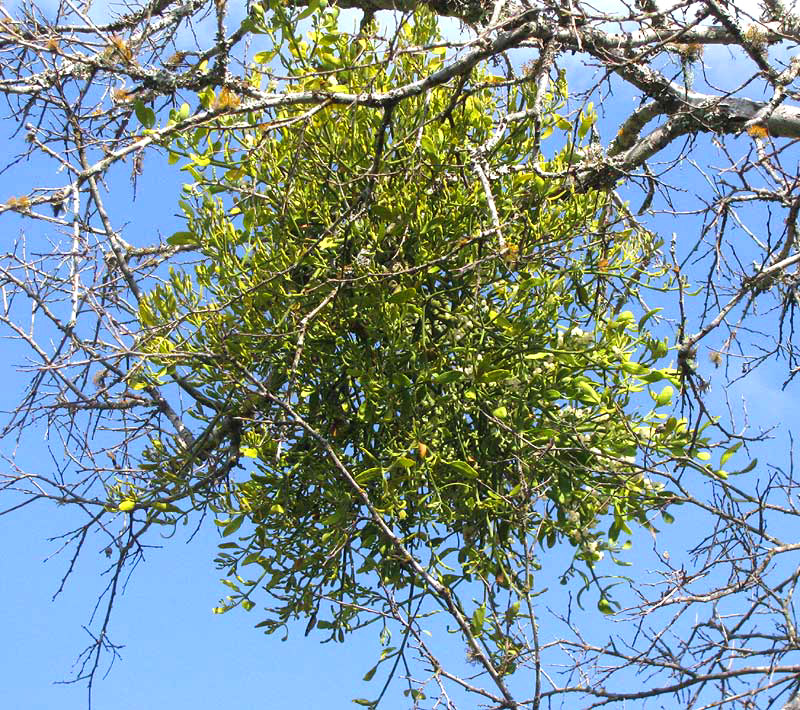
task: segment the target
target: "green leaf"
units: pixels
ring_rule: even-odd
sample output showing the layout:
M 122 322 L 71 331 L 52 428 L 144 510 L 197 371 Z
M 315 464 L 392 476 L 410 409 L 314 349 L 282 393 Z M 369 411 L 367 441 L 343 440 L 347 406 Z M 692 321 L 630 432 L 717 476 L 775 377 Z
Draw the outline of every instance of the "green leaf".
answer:
M 648 320 L 658 314 L 663 309 L 659 307 L 648 311 L 645 315 L 641 317 L 638 323 L 638 330 L 641 332 Z
M 477 470 L 471 465 L 465 461 L 455 460 L 447 463 L 454 468 L 467 476 L 472 479 L 478 478 L 479 474 Z
M 429 135 L 426 134 L 421 137 L 420 143 L 420 147 L 429 155 L 435 156 L 438 154 L 438 150 L 432 139 Z
M 589 383 L 582 381 L 578 381 L 577 386 L 582 396 L 579 398 L 585 401 L 594 404 L 599 404 L 603 401 L 600 396 Z
M 753 470 L 757 466 L 758 462 L 758 458 L 755 458 L 744 468 L 733 473 L 735 475 L 747 473 Z
M 411 288 L 402 289 L 395 292 L 387 299 L 387 302 L 395 304 L 399 304 L 407 302 L 414 299 L 417 295 L 417 292 L 415 288 L 411 287 Z
M 411 379 L 405 374 L 401 372 L 396 373 L 392 374 L 391 379 L 392 384 L 404 387 L 409 387 L 413 384 Z
M 650 384 L 657 382 L 661 380 L 665 379 L 666 375 L 660 370 L 653 370 L 646 374 L 640 377 L 640 380 L 645 383 Z
M 453 370 L 440 373 L 434 376 L 433 382 L 437 384 L 448 384 L 459 380 L 463 377 L 463 373 L 459 371 Z
M 733 456 L 733 454 L 741 448 L 744 442 L 739 441 L 725 451 L 722 455 L 720 459 L 720 467 L 724 466 L 727 461 Z
M 480 376 L 479 381 L 483 383 L 492 383 L 501 382 L 511 377 L 512 373 L 510 370 L 504 369 L 497 369 L 495 370 L 489 371 Z
M 204 167 L 209 165 L 211 161 L 207 156 L 192 152 L 189 156 L 190 160 L 196 165 L 200 167 Z
M 609 600 L 604 597 L 601 597 L 597 604 L 598 610 L 607 615 L 614 614 L 614 610 Z
M 478 636 L 482 635 L 486 612 L 485 604 L 481 606 L 477 607 L 473 613 L 470 624 L 471 630 L 474 635 Z
M 196 237 L 192 232 L 184 231 L 179 231 L 174 233 L 166 240 L 168 244 L 177 246 L 193 244 L 196 244 Z
M 664 406 L 670 404 L 674 391 L 673 387 L 667 384 L 657 396 L 651 392 L 651 397 L 654 399 L 656 407 Z
M 639 363 L 631 361 L 626 361 L 621 364 L 621 367 L 626 373 L 636 375 L 643 375 L 649 372 L 649 368 Z
M 415 465 L 416 461 L 405 456 L 400 455 L 391 465 L 390 468 L 398 468 L 409 469 Z
M 584 138 L 594 123 L 593 116 L 589 115 L 582 119 L 579 125 L 577 134 L 580 139 Z
M 241 526 L 245 518 L 243 514 L 235 517 L 223 528 L 222 532 L 222 536 L 226 537 L 236 532 Z
M 134 103 L 134 111 L 137 119 L 144 128 L 148 129 L 152 129 L 155 124 L 155 112 L 150 108 L 145 106 L 143 102 L 138 98 Z
M 492 415 L 500 419 L 505 419 L 508 415 L 507 408 L 502 405 L 493 410 Z
M 146 300 L 141 300 L 139 303 L 138 313 L 139 311 L 139 319 L 141 324 L 146 327 L 152 327 L 155 323 L 155 319 L 149 306 L 148 305 Z
M 365 470 L 359 473 L 355 476 L 356 481 L 360 484 L 364 484 L 368 482 L 377 478 L 381 477 L 383 470 L 381 467 L 373 467 Z

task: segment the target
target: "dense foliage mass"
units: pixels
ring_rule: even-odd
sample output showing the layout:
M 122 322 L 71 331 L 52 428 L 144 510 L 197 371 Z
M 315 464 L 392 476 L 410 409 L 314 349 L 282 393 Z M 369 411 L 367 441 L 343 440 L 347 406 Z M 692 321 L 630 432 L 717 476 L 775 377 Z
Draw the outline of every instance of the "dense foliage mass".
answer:
M 482 579 L 485 597 L 494 598 L 493 581 L 524 595 L 531 592 L 536 540 L 550 547 L 565 537 L 590 569 L 606 548 L 614 549 L 632 519 L 649 527 L 648 513 L 668 505 L 672 495 L 645 473 L 675 458 L 688 465 L 697 434 L 666 413 L 679 373 L 668 368 L 667 345 L 645 329 L 650 312 L 628 310 L 632 290 L 644 290 L 658 266 L 653 236 L 637 228 L 606 192 L 577 192 L 548 174 L 559 174 L 582 147 L 570 141 L 550 160 L 530 160 L 542 135 L 572 125 L 556 113 L 564 104 L 565 85 L 527 82 L 498 93 L 485 69 L 475 68 L 459 97 L 439 90 L 383 111 L 331 106 L 307 114 L 301 109 L 284 109 L 204 127 L 172 144 L 172 155 L 193 177 L 182 203 L 188 226 L 168 241 L 194 247 L 202 258 L 192 274 L 176 272 L 138 305 L 148 366 L 136 373 L 134 387 L 155 386 L 177 376 L 196 392 L 193 417 L 208 424 L 195 447 L 155 438 L 146 454 L 158 476 L 143 489 L 120 487 L 127 504 L 183 498 L 189 490 L 231 518 L 224 531 L 232 537 L 244 519 L 248 534 L 226 544 L 220 562 L 234 575 L 254 576 L 253 583 L 234 582 L 230 603 L 251 605 L 262 582 L 279 603 L 270 627 L 295 614 L 316 615 L 322 596 L 342 602 L 331 623 L 338 630 L 353 626 L 363 607 L 384 598 L 376 579 L 392 591 L 427 582 L 403 560 L 405 547 L 426 561 L 426 575 L 449 586 L 456 580 Z M 400 28 L 396 62 L 383 66 L 371 41 L 351 42 L 336 31 L 336 10 L 329 10 L 311 37 L 328 50 L 323 61 L 347 66 L 357 52 L 363 68 L 335 75 L 346 92 L 368 85 L 384 93 L 438 67 L 441 52 L 403 55 L 405 48 L 436 43 L 432 18 L 421 15 Z M 542 123 L 525 122 L 493 134 L 493 112 L 524 114 L 536 102 L 544 106 Z M 584 139 L 595 117 L 589 112 L 578 127 L 577 140 Z M 475 175 L 475 168 L 496 177 L 489 191 Z M 189 475 L 200 455 L 216 463 Z M 498 618 L 486 622 L 505 641 Z

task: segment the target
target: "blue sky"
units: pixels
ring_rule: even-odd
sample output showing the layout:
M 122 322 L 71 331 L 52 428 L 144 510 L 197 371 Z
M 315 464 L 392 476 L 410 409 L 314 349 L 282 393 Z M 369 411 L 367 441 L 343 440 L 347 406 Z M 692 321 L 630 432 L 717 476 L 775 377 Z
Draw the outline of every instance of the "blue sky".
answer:
M 122 645 L 121 658 L 95 686 L 93 707 L 99 710 L 131 710 L 149 707 L 188 707 L 199 710 L 233 707 L 243 710 L 291 706 L 314 710 L 351 708 L 350 698 L 374 696 L 379 680 L 366 684 L 359 680 L 372 665 L 379 649 L 377 629 L 370 628 L 340 644 L 319 644 L 315 637 L 303 638 L 304 621 L 293 628 L 287 642 L 253 628 L 258 612 L 235 611 L 218 617 L 210 612 L 225 592 L 212 563 L 218 540 L 214 526 L 208 524 L 186 545 L 191 529 L 181 530 L 160 549 L 150 549 L 116 606 L 111 640 Z M 87 642 L 84 626 L 107 580 L 103 541 L 90 541 L 63 593 L 52 601 L 69 561 L 65 555 L 54 555 L 60 544 L 48 541 L 78 523 L 73 511 L 42 503 L 0 518 L 0 615 L 7 652 L 0 684 L 0 707 L 34 710 L 57 707 L 72 710 L 86 707 L 86 686 L 53 684 L 69 677 L 76 658 Z M 135 202 L 130 201 L 130 183 L 123 169 L 111 175 L 112 214 L 130 221 L 124 236 L 130 241 L 150 241 L 155 231 L 167 235 L 183 226 L 174 215 L 182 175 L 151 153 L 146 159 Z M 750 423 L 757 428 L 792 421 L 797 412 L 791 391 L 781 392 L 782 372 L 770 365 L 735 387 L 734 392 L 747 398 Z M 52 173 L 52 165 L 30 162 L 0 176 L 0 198 L 21 193 L 20 185 L 62 184 L 63 176 Z M 26 381 L 19 371 L 22 350 L 14 343 L 4 344 L 1 372 L 7 383 L 0 393 L 3 408 L 13 405 Z M 44 430 L 32 429 L 16 454 L 20 466 L 33 470 L 53 466 L 44 444 Z M 665 530 L 655 544 L 659 552 L 668 549 L 674 558 L 697 536 L 690 524 Z M 786 429 L 773 443 L 760 447 L 756 455 L 779 465 L 787 463 Z M 717 49 L 706 57 L 718 78 L 731 69 L 725 50 Z M 608 105 L 603 125 L 613 126 L 632 102 L 616 100 Z M 23 226 L 15 215 L 4 215 L 5 239 L 11 241 Z M 666 217 L 653 222 L 668 240 L 671 230 L 687 228 Z M 392 710 L 409 707 L 402 695 L 392 693 L 382 707 Z M 30 239 L 39 236 L 40 226 L 28 223 L 23 228 Z M 643 533 L 636 540 L 645 549 L 653 542 Z M 14 124 L 12 117 L 2 126 L 3 139 Z M 722 388 L 715 387 L 709 396 L 718 403 Z M 708 360 L 700 360 L 703 371 L 714 374 Z M 714 160 L 707 145 L 702 158 Z M 10 455 L 9 443 L 4 441 L 2 453 Z M 454 643 L 451 654 L 464 654 Z M 688 165 L 683 179 L 692 181 Z
M 199 710 L 232 707 L 245 709 L 293 706 L 316 708 L 352 707 L 347 693 L 360 694 L 358 680 L 372 664 L 377 632 L 369 632 L 370 640 L 322 645 L 304 637 L 301 624 L 286 642 L 265 636 L 252 627 L 257 617 L 240 612 L 218 616 L 210 611 L 224 591 L 212 566 L 216 540 L 209 526 L 189 545 L 173 540 L 164 549 L 148 552 L 147 563 L 139 567 L 114 613 L 113 640 L 126 646 L 108 676 L 96 685 L 93 706 L 99 710 L 137 710 L 148 707 L 195 708 Z M 85 685 L 52 685 L 69 676 L 76 655 L 88 640 L 80 626 L 87 621 L 106 578 L 100 576 L 105 559 L 100 550 L 89 549 L 64 593 L 52 603 L 51 599 L 66 565 L 61 557 L 42 563 L 54 548 L 41 540 L 44 533 L 61 534 L 70 518 L 43 506 L 3 520 L 0 582 L 5 653 L 0 703 L 6 709 L 86 708 L 87 694 Z

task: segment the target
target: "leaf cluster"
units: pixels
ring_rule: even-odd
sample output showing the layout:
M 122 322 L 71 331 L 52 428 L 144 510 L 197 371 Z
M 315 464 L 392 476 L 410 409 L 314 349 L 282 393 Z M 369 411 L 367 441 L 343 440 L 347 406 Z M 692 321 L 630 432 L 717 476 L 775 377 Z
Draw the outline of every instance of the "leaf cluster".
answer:
M 203 126 L 170 144 L 171 157 L 192 177 L 181 204 L 188 226 L 168 240 L 202 255 L 193 268 L 178 271 L 140 302 L 141 348 L 149 355 L 140 386 L 180 379 L 200 395 L 193 416 L 208 427 L 202 461 L 225 459 L 233 446 L 233 461 L 211 483 L 190 473 L 199 456 L 176 442 L 151 447 L 146 454 L 172 500 L 198 497 L 217 511 L 225 538 L 218 561 L 233 592 L 219 610 L 239 605 L 249 609 L 260 586 L 272 597 L 264 625 L 272 632 L 299 615 L 336 637 L 375 618 L 364 609 L 381 606 L 399 590 L 430 591 L 374 519 L 377 513 L 407 549 L 448 589 L 480 582 L 486 599 L 503 589 L 515 598 L 530 594 L 543 550 L 566 541 L 589 572 L 607 551 L 620 551 L 633 522 L 652 529 L 652 513 L 668 507 L 674 495 L 656 478 L 671 461 L 693 455 L 705 445 L 683 422 L 662 412 L 670 405 L 678 374 L 665 364 L 667 345 L 648 331 L 649 309 L 634 316 L 632 294 L 659 285 L 652 234 L 640 231 L 607 192 L 587 191 L 555 178 L 575 157 L 596 116 L 590 109 L 582 115 L 577 135 L 558 112 L 566 96 L 563 80 L 542 88 L 532 81 L 499 88 L 481 64 L 458 86 L 445 85 L 398 104 L 372 108 L 327 103 L 311 110 L 287 107 Z M 366 87 L 385 92 L 436 69 L 443 55 L 432 19 L 421 13 L 403 27 L 391 61 L 366 36 L 351 44 L 324 18 L 308 40 L 294 44 L 296 65 L 315 64 L 295 78 L 297 90 L 326 88 L 356 93 Z M 487 611 L 483 601 L 471 615 L 474 635 L 489 633 L 498 649 L 511 643 L 507 622 Z M 566 145 L 547 160 L 537 156 L 542 135 L 556 130 L 566 133 Z M 495 129 L 493 115 L 541 109 L 541 119 Z M 330 455 L 333 450 L 357 485 L 348 484 Z M 318 70 L 343 66 L 325 80 Z M 320 609 L 324 600 L 334 603 L 326 619 Z M 481 171 L 493 176 L 490 190 L 480 179 Z

